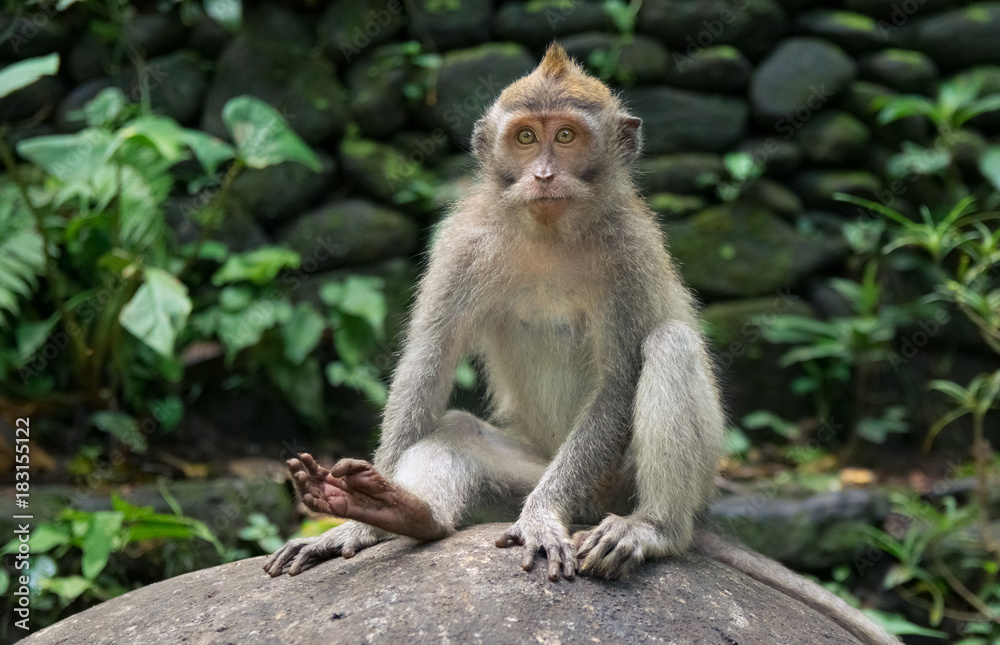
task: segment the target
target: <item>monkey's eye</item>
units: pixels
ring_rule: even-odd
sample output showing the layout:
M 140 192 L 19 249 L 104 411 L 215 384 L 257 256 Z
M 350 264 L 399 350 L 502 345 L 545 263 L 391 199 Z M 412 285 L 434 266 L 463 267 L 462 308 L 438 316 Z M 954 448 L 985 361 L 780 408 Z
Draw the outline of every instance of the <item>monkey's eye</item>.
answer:
M 572 142 L 576 138 L 576 133 L 572 129 L 568 128 L 561 128 L 557 133 L 555 139 L 557 142 L 565 144 Z
M 521 144 L 527 145 L 533 143 L 537 140 L 535 133 L 531 129 L 527 128 L 523 128 L 517 132 L 516 136 L 516 140 Z

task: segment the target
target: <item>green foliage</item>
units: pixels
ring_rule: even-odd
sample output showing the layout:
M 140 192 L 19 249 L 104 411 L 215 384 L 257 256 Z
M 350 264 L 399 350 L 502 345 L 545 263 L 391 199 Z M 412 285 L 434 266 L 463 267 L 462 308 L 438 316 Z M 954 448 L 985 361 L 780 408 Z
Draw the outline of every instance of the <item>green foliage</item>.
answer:
M 22 399 L 47 396 L 59 387 L 90 410 L 89 423 L 137 453 L 147 450 L 149 428 L 136 420 L 151 417 L 168 429 L 179 423 L 186 402 L 176 394 L 184 376 L 183 349 L 195 342 L 221 342 L 229 369 L 264 374 L 310 424 L 324 425 L 326 417 L 322 402 L 323 373 L 316 353 L 325 332 L 330 329 L 343 369 L 334 382 L 363 390 L 373 401 L 384 401 L 384 390 L 371 363 L 373 341 L 384 338 L 385 305 L 380 283 L 349 281 L 341 297 L 325 315 L 305 303 L 294 305 L 276 285 L 281 272 L 297 269 L 302 258 L 285 248 L 265 247 L 237 255 L 209 238 L 225 217 L 224 205 L 236 175 L 246 166 L 257 168 L 292 160 L 319 171 L 320 161 L 273 108 L 250 96 L 235 97 L 223 108 L 223 120 L 234 141 L 233 145 L 128 103 L 119 89 L 105 89 L 79 112 L 86 125 L 79 133 L 36 137 L 20 141 L 16 151 L 30 164 L 18 166 L 8 145 L 0 135 L 0 151 L 7 173 L 0 180 L 0 367 L 3 393 Z M 197 242 L 179 247 L 167 226 L 164 210 L 167 199 L 185 186 L 191 193 L 209 187 L 204 206 L 187 214 L 202 230 Z M 0 79 L 4 87 L 14 87 L 53 69 L 58 60 L 47 58 Z M 246 364 L 237 366 L 234 359 L 245 351 Z M 177 164 L 194 160 L 183 172 Z
M 43 76 L 57 74 L 59 66 L 59 56 L 55 53 L 44 56 L 28 59 L 9 65 L 0 71 L 0 99 L 24 87 L 31 85 Z
M 179 514 L 158 514 L 150 507 L 134 507 L 115 494 L 112 498 L 112 510 L 92 512 L 64 509 L 55 520 L 37 525 L 31 534 L 29 545 L 32 555 L 29 571 L 32 608 L 41 611 L 50 611 L 53 617 L 70 604 L 79 601 L 85 606 L 119 595 L 129 590 L 123 569 L 111 566 L 113 554 L 124 554 L 129 545 L 143 545 L 144 549 L 127 549 L 133 554 L 168 542 L 187 543 L 196 538 L 213 547 L 221 560 L 226 558 L 227 551 L 203 522 Z M 6 554 L 18 552 L 18 539 L 11 539 L 0 552 Z
M 726 171 L 724 175 L 714 172 L 705 173 L 697 176 L 697 183 L 702 186 L 714 186 L 719 199 L 724 202 L 731 202 L 736 200 L 757 182 L 764 172 L 764 167 L 755 161 L 750 153 L 742 152 L 732 152 L 725 155 L 723 160 Z
M 936 101 L 920 95 L 889 95 L 875 99 L 873 105 L 878 111 L 878 121 L 882 126 L 900 119 L 915 116 L 922 116 L 928 118 L 940 132 L 950 132 L 956 130 L 973 117 L 988 112 L 1000 109 L 1000 94 L 992 94 L 981 98 L 982 80 L 978 75 L 957 78 L 940 84 Z
M 278 527 L 271 522 L 266 516 L 260 513 L 251 513 L 247 518 L 250 525 L 240 530 L 239 535 L 240 539 L 254 543 L 265 553 L 272 553 L 281 547 L 286 542 L 279 534 Z

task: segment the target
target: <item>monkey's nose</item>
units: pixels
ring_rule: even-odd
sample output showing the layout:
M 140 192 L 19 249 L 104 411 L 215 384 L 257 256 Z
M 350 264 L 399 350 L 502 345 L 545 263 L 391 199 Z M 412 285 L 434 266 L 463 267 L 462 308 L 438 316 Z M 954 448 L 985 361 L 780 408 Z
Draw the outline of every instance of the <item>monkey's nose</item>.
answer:
M 536 170 L 534 174 L 535 179 L 542 182 L 546 182 L 550 181 L 554 178 L 555 174 L 551 169 L 546 167 L 542 169 Z

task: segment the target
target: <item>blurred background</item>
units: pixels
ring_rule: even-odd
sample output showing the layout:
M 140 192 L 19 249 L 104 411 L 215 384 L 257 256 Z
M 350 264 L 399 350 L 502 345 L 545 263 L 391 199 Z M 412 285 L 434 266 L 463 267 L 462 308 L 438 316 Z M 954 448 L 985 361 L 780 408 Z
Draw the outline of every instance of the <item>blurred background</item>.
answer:
M 473 123 L 506 84 L 530 71 L 553 39 L 621 94 L 646 127 L 637 179 L 689 284 L 701 300 L 731 423 L 714 520 L 759 550 L 819 579 L 912 643 L 1000 643 L 999 463 L 991 446 L 999 440 L 1000 333 L 1000 3 L 941 0 L 603 0 L 196 1 L 8 1 L 0 17 L 0 470 L 4 503 L 33 514 L 31 585 L 34 629 L 138 586 L 194 569 L 275 550 L 290 534 L 316 535 L 337 521 L 303 515 L 285 478 L 283 460 L 306 448 L 324 461 L 370 454 L 412 291 L 433 226 L 474 181 L 468 142 Z M 474 362 L 457 371 L 454 406 L 483 409 Z M 2 609 L 0 638 L 17 639 L 11 611 Z M 5 570 L 0 579 L 6 603 L 13 583 Z M 0 534 L 12 536 L 16 525 L 4 514 Z

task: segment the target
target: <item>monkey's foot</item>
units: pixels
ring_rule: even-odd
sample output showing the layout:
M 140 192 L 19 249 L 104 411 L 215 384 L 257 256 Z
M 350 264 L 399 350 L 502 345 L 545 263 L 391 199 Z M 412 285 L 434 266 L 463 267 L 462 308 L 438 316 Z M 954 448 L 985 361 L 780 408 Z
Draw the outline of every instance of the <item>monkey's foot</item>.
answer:
M 329 470 L 321 468 L 309 453 L 301 453 L 298 459 L 290 459 L 287 463 L 297 490 L 304 504 L 313 511 L 354 520 L 397 534 L 424 540 L 440 539 L 450 532 L 450 527 L 444 527 L 435 520 L 427 503 L 415 495 L 386 479 L 366 461 L 351 459 L 340 460 Z
M 648 552 L 653 551 L 661 542 L 656 529 L 651 523 L 631 516 L 625 517 L 609 514 L 599 525 L 590 530 L 577 532 L 572 538 L 577 548 L 577 555 L 581 563 L 579 569 L 581 575 L 612 579 L 626 576 L 636 569 L 645 559 Z

